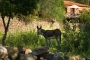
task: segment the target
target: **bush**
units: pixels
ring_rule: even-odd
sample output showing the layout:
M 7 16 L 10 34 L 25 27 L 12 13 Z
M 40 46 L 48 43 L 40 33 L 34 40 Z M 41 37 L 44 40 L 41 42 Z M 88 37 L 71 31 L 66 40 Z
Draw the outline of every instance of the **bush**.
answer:
M 30 48 L 33 49 L 40 46 L 45 45 L 45 41 L 44 43 L 45 39 L 44 41 L 43 38 L 40 37 L 40 39 L 37 35 L 36 32 L 30 31 L 28 32 L 16 32 L 8 35 L 7 39 L 6 42 L 7 40 L 7 45 L 10 46 L 25 46 Z M 42 44 L 42 42 L 43 42 L 43 43 Z
M 58 1 L 54 0 L 40 0 L 39 9 L 39 16 L 42 18 L 47 18 L 49 20 L 53 20 L 51 21 L 56 20 L 58 20 L 56 21 L 62 22 L 64 17 L 64 5 L 63 0 L 56 0 Z M 56 3 L 57 3 L 57 4 L 56 5 Z
M 0 44 L 2 44 L 2 38 L 3 34 L 4 33 L 0 32 Z
M 71 29 L 69 24 L 67 22 L 64 27 L 65 31 L 63 34 L 63 38 L 62 42 L 63 40 L 62 45 L 63 52 L 65 52 L 70 55 L 80 55 L 86 57 L 90 57 L 90 54 L 87 53 L 90 53 L 90 49 L 89 51 L 90 47 L 89 45 L 90 43 L 90 37 L 89 36 L 90 32 L 89 29 L 90 31 L 90 26 L 88 25 L 85 26 L 85 30 L 82 30 L 78 32 L 76 31 L 76 27 L 75 26 L 77 25 L 73 25 L 73 29 Z
M 83 10 L 85 11 L 81 14 L 80 19 L 81 23 L 83 23 L 90 24 L 90 11 Z

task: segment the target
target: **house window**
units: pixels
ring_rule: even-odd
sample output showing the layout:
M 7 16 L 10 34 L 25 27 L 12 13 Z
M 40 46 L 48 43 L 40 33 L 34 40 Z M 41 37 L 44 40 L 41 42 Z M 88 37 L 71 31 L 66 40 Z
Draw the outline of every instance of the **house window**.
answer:
M 73 8 L 71 8 L 71 12 L 70 10 L 71 14 L 73 14 L 75 13 L 75 9 Z
M 67 13 L 67 8 L 65 8 L 65 13 Z

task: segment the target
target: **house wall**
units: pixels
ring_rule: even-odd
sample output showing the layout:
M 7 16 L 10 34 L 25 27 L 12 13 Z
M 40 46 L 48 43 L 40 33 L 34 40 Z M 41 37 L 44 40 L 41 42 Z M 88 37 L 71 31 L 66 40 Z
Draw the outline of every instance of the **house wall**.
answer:
M 84 10 L 82 9 L 90 10 L 90 6 L 83 4 L 78 3 L 70 1 L 64 1 L 65 7 L 66 9 L 67 7 L 67 13 L 72 13 L 70 7 L 70 6 L 75 5 L 79 6 L 81 8 L 76 9 L 78 8 L 75 8 L 75 14 L 80 13 L 82 13 L 80 11 Z

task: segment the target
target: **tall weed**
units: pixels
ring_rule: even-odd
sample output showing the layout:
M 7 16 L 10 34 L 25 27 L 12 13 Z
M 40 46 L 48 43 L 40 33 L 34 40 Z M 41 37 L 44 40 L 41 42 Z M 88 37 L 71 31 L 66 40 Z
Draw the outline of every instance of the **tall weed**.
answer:
M 90 50 L 90 45 L 89 47 L 90 41 L 90 37 L 89 36 L 90 32 L 89 29 L 90 31 L 90 26 L 88 25 L 85 26 L 85 30 L 81 30 L 78 32 L 77 33 L 75 25 L 73 25 L 72 29 L 68 23 L 66 23 L 64 27 L 65 31 L 65 33 L 63 33 L 63 38 L 62 42 L 63 40 L 62 44 L 62 48 L 63 52 L 68 54 L 71 55 L 80 55 L 85 57 L 86 56 L 90 56 L 90 54 L 87 53 L 90 53 L 89 48 Z
M 16 32 L 8 35 L 6 42 L 7 40 L 7 45 L 12 46 L 22 46 L 31 47 L 29 48 L 33 49 L 40 46 L 45 45 L 44 43 L 44 39 L 40 37 L 40 39 L 37 35 L 36 32 L 30 31 L 28 32 Z M 43 42 L 43 43 L 42 44 L 42 42 Z

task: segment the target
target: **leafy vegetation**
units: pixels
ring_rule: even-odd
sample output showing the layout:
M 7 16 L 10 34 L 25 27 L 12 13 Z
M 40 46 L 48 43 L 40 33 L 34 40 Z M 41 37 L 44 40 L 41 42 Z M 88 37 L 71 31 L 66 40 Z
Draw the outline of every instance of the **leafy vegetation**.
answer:
M 49 19 L 47 20 L 52 20 L 56 19 L 57 21 L 62 22 L 62 21 L 64 17 L 64 4 L 63 0 L 46 0 L 48 1 L 44 0 L 40 0 L 39 8 L 38 12 L 39 10 L 39 13 L 40 17 L 45 18 Z
M 37 47 L 45 45 L 44 43 L 45 39 L 44 41 L 43 38 L 39 38 L 36 33 L 37 32 L 30 31 L 28 32 L 16 32 L 12 34 L 9 34 L 7 38 L 7 45 L 10 46 L 25 46 L 30 48 L 33 49 Z M 42 43 L 43 41 L 43 45 Z
M 4 28 L 4 34 L 2 38 L 2 45 L 6 45 L 6 38 L 9 26 L 11 19 L 17 15 L 18 16 L 22 15 L 27 16 L 33 13 L 36 8 L 37 8 L 37 4 L 39 0 L 21 0 L 23 1 L 19 0 L 4 0 L 0 1 L 0 14 L 3 22 Z M 5 23 L 5 17 L 8 17 L 7 23 Z
M 65 33 L 63 33 L 63 38 L 62 47 L 63 51 L 66 51 L 66 54 L 73 55 L 73 54 L 76 55 L 80 55 L 86 57 L 90 57 L 90 54 L 87 53 L 90 53 L 90 49 L 89 51 L 90 47 L 89 45 L 90 43 L 90 36 L 89 38 L 90 31 L 89 33 L 90 26 L 88 25 L 85 26 L 85 29 L 79 29 L 81 30 L 77 32 L 76 29 L 76 25 L 73 25 L 72 29 L 69 24 L 65 24 Z
M 80 17 L 80 19 L 81 23 L 90 24 L 90 11 L 88 11 L 84 10 Z

